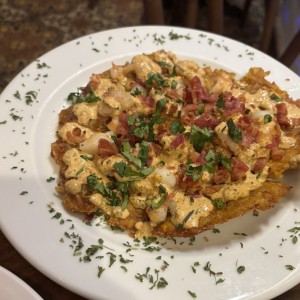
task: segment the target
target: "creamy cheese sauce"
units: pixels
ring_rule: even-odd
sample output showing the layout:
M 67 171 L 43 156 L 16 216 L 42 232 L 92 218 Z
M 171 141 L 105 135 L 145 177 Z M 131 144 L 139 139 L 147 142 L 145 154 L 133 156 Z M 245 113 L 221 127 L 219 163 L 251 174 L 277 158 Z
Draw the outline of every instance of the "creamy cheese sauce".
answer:
M 66 193 L 73 195 L 81 194 L 83 184 L 87 184 L 87 177 L 92 174 L 108 189 L 113 185 L 119 184 L 114 191 L 122 200 L 123 192 L 133 208 L 143 210 L 148 218 L 147 222 L 139 221 L 134 225 L 136 237 L 151 236 L 154 228 L 168 219 L 172 222 L 175 228 L 191 229 L 197 227 L 200 219 L 208 217 L 217 210 L 212 200 L 235 201 L 249 196 L 251 192 L 261 187 L 269 175 L 268 161 L 271 157 L 273 145 L 278 146 L 275 150 L 285 150 L 293 148 L 297 145 L 297 139 L 288 135 L 277 123 L 277 101 L 272 100 L 272 90 L 261 87 L 246 89 L 247 83 L 235 79 L 233 74 L 220 69 L 203 68 L 189 60 L 179 60 L 172 52 L 158 51 L 150 55 L 139 55 L 134 57 L 131 62 L 123 66 L 112 65 L 111 69 L 103 75 L 93 74 L 90 83 L 91 91 L 101 99 L 94 103 L 80 103 L 73 105 L 73 112 L 77 118 L 77 122 L 68 122 L 59 128 L 58 135 L 63 141 L 74 147 L 63 154 L 63 161 L 67 168 L 64 173 L 65 181 L 64 185 Z M 131 217 L 128 208 L 111 202 L 105 193 L 93 191 L 88 200 L 107 215 L 124 220 Z M 242 145 L 242 139 L 247 133 L 247 128 L 240 128 L 239 122 L 245 115 L 256 130 L 255 135 L 250 144 Z M 234 179 L 232 159 L 240 160 L 240 164 L 247 170 L 243 179 Z M 300 119 L 300 108 L 285 101 L 288 118 Z M 107 130 L 95 131 L 89 128 L 91 122 L 100 118 Z M 228 110 L 223 102 L 227 93 L 232 94 L 237 105 Z M 266 160 L 266 164 L 261 166 L 261 170 L 251 171 L 260 159 Z M 293 167 L 300 163 L 300 154 L 293 157 L 290 163 Z M 100 149 L 99 143 L 100 139 L 106 139 L 107 149 Z M 74 139 L 71 135 L 76 127 L 82 133 Z M 205 187 L 216 187 L 215 192 L 205 194 Z M 232 130 L 241 135 L 240 139 L 234 140 Z M 198 132 L 192 133 L 197 120 L 199 125 Z M 219 171 L 224 176 L 219 183 L 217 176 Z M 233 123 L 233 129 L 227 124 L 229 117 Z M 280 141 L 274 137 L 280 132 Z M 218 121 L 215 125 L 210 123 L 214 119 Z M 191 121 L 182 121 L 186 118 L 191 117 Z M 209 117 L 201 119 L 207 112 Z M 147 143 L 147 151 L 142 143 Z M 124 151 L 124 143 L 128 144 Z

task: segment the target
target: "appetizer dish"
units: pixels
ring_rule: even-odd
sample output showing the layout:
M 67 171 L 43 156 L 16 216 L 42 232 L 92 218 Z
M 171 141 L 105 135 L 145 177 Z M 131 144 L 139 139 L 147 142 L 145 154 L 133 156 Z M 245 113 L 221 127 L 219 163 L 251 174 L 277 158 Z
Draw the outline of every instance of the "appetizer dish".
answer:
M 280 180 L 286 170 L 296 168 L 300 161 L 300 103 L 291 99 L 287 93 L 266 79 L 268 73 L 260 68 L 252 68 L 240 79 L 226 70 L 200 66 L 189 60 L 182 60 L 170 52 L 161 50 L 153 53 L 137 55 L 129 62 L 121 66 L 113 64 L 111 68 L 103 73 L 92 75 L 87 85 L 69 94 L 67 100 L 71 105 L 60 112 L 56 140 L 51 146 L 51 155 L 59 166 L 60 180 L 56 189 L 60 195 L 66 209 L 73 212 L 80 212 L 88 215 L 103 214 L 109 225 L 126 230 L 133 236 L 190 237 L 253 210 L 254 214 L 274 207 L 291 187 Z

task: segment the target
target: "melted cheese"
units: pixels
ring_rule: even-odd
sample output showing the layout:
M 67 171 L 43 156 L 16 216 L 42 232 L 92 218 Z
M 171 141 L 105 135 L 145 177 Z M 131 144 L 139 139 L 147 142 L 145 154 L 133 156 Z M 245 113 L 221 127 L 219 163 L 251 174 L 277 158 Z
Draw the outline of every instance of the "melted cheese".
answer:
M 190 197 L 183 194 L 179 192 L 177 192 L 170 202 L 169 206 L 171 215 L 171 221 L 176 225 L 180 225 L 184 228 L 190 228 L 197 227 L 200 218 L 208 216 L 213 209 L 213 205 L 209 199 L 205 197 L 199 197 L 191 199 Z
M 122 210 L 120 206 L 112 206 L 108 204 L 107 205 L 107 201 L 101 194 L 97 193 L 90 196 L 90 202 L 101 209 L 104 213 L 110 216 L 114 216 L 114 217 L 122 219 L 126 219 L 129 215 L 130 214 L 127 208 L 123 210 Z
M 76 144 L 73 142 L 74 141 L 69 139 L 67 134 L 68 132 L 72 133 L 73 129 L 78 128 L 80 129 L 82 134 L 84 134 L 84 140 L 88 139 L 93 133 L 93 131 L 88 128 L 85 127 L 78 124 L 79 123 L 71 122 L 67 122 L 69 123 L 65 123 L 58 131 L 58 134 L 62 139 L 70 144 Z
M 246 179 L 242 181 L 234 182 L 230 184 L 226 184 L 217 192 L 212 195 L 213 200 L 214 199 L 221 199 L 225 201 L 235 201 L 239 199 L 239 198 L 243 198 L 249 196 L 250 192 L 258 188 L 262 185 L 263 182 L 265 182 L 268 174 L 268 167 L 265 167 L 263 171 L 259 176 L 248 171 L 246 174 Z
M 76 116 L 77 116 L 78 122 L 80 124 L 84 126 L 86 126 L 88 125 L 90 120 L 94 120 L 97 119 L 98 113 L 98 104 L 96 103 L 89 104 L 87 103 L 78 103 L 80 104 L 75 104 L 73 107 L 73 111 Z

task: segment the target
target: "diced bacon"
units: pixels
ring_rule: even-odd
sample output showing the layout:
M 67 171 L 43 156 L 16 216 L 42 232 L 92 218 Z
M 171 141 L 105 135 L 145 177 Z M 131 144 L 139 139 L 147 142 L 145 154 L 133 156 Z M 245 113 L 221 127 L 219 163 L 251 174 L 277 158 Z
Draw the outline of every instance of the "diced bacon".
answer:
M 277 116 L 277 120 L 280 126 L 285 127 L 290 127 L 290 122 L 287 116 L 287 115 L 281 113 L 277 113 L 276 118 Z
M 246 129 L 250 127 L 251 125 L 251 120 L 249 116 L 243 116 L 239 118 L 238 122 L 238 126 L 242 129 Z
M 199 102 L 207 99 L 208 95 L 204 87 L 201 82 L 200 78 L 197 76 L 195 76 L 190 82 L 190 87 L 187 87 L 185 90 L 184 95 L 184 99 L 186 103 L 190 104 Z
M 244 146 L 244 147 L 248 148 L 250 147 L 252 143 L 254 143 L 256 139 L 255 138 L 254 131 L 252 127 L 247 128 L 249 129 L 243 130 L 242 138 L 242 142 L 241 140 L 240 145 Z
M 100 156 L 100 157 L 104 158 L 109 157 L 118 153 L 118 150 L 115 144 L 111 142 L 106 139 L 101 138 L 98 142 L 98 152 Z
M 197 76 L 193 77 L 193 78 L 190 83 L 191 85 L 192 92 L 195 94 L 196 100 L 201 101 L 202 101 L 208 97 L 207 93 L 201 82 L 200 78 Z
M 217 118 L 208 113 L 203 113 L 203 114 L 198 117 L 198 118 L 194 120 L 194 125 L 195 125 L 202 128 L 203 127 L 209 128 L 210 129 L 214 129 L 220 122 L 221 121 Z
M 292 127 L 295 127 L 300 125 L 300 118 L 292 118 L 290 119 Z
M 195 112 L 197 111 L 198 107 L 198 105 L 194 104 L 187 104 L 187 105 L 183 107 L 181 117 L 181 123 L 185 125 L 190 124 L 191 124 L 194 118 Z
M 155 106 L 155 100 L 150 96 L 146 96 L 140 95 L 139 97 L 144 104 L 150 108 L 154 108 Z
M 161 129 L 159 128 L 158 132 L 160 132 L 156 135 L 155 136 L 155 140 L 159 142 L 160 142 L 163 137 L 167 132 L 167 130 L 165 129 Z
M 172 142 L 171 141 L 170 147 L 174 149 L 175 149 L 180 145 L 185 142 L 183 141 L 185 140 L 183 135 L 182 134 L 178 134 Z
M 119 116 L 119 125 L 116 131 L 116 134 L 126 135 L 129 129 L 128 123 L 127 122 L 128 114 L 126 113 L 121 113 Z
M 246 173 L 248 170 L 249 169 L 247 165 L 238 158 L 233 158 L 232 161 L 232 169 L 231 178 L 233 181 L 242 180 L 240 179 L 245 179 L 246 175 Z
M 169 106 L 169 107 L 167 111 L 167 114 L 173 116 L 174 116 L 178 109 L 178 105 L 173 103 Z
M 156 156 L 160 155 L 162 151 L 162 147 L 159 145 L 153 142 L 151 142 L 150 147 L 150 148 L 154 153 Z
M 263 170 L 264 166 L 265 167 L 267 160 L 266 158 L 258 158 L 255 163 L 252 169 L 252 171 L 257 172 Z
M 280 103 L 276 104 L 277 113 L 276 118 L 277 116 L 277 120 L 280 126 L 285 127 L 290 127 L 290 122 L 287 115 L 288 113 L 286 105 L 286 103 Z
M 225 101 L 224 106 L 225 113 L 224 111 L 225 116 L 229 116 L 236 113 L 243 112 L 245 109 L 245 104 L 238 99 L 232 96 L 228 99 L 227 100 L 224 96 Z
M 287 110 L 286 103 L 279 103 L 277 104 L 276 105 L 277 113 L 284 114 L 282 115 L 287 115 L 288 111 Z
M 217 171 L 214 175 L 213 179 L 215 184 L 221 184 L 226 182 L 229 177 L 229 172 L 223 169 L 221 169 Z
M 281 161 L 283 158 L 285 153 L 284 150 L 279 149 L 274 147 L 274 148 L 271 149 L 271 158 L 276 161 Z
M 182 91 L 179 89 L 170 89 L 167 93 L 167 94 L 170 98 L 177 99 L 181 98 L 182 94 Z
M 206 102 L 211 103 L 216 103 L 218 101 L 219 95 L 217 94 L 212 94 L 208 96 L 205 100 Z

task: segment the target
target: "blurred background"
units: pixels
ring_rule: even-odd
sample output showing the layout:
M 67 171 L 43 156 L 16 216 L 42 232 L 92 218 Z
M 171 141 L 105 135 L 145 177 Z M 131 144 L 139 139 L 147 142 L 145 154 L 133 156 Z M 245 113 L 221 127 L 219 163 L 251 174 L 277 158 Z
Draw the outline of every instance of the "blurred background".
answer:
M 216 32 L 262 50 L 275 58 L 279 58 L 298 31 L 300 26 L 300 1 L 296 0 L 201 0 L 154 0 L 150 1 L 136 0 L 40 0 L 0 0 L 0 93 L 14 76 L 18 74 L 25 66 L 46 52 L 61 44 L 83 35 L 119 27 L 152 24 L 162 24 L 189 27 L 203 30 Z M 296 73 L 300 74 L 300 61 L 299 56 L 289 65 Z M 163 5 L 162 17 L 157 6 L 160 1 Z M 218 8 L 213 7 L 217 3 L 222 3 Z M 217 10 L 221 9 L 222 16 Z M 265 45 L 261 46 L 264 39 Z M 215 26 L 212 22 L 216 22 Z

